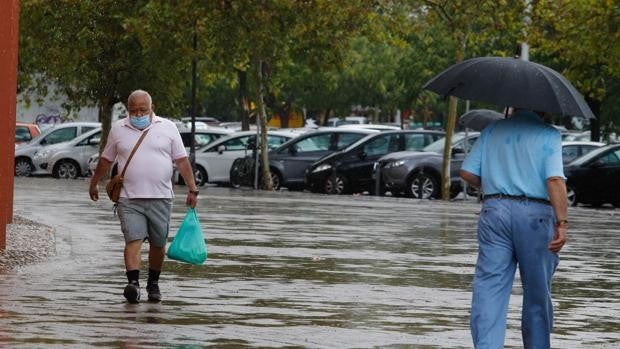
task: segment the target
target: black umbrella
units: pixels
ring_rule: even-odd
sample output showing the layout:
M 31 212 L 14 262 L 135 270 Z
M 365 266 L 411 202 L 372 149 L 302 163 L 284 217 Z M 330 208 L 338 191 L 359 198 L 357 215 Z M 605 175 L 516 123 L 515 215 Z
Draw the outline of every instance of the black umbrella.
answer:
M 515 107 L 547 112 L 554 114 L 591 118 L 595 117 L 582 96 L 567 79 L 557 72 L 543 65 L 514 58 L 490 57 L 479 57 L 460 62 L 450 67 L 427 82 L 423 88 L 430 90 L 444 96 L 450 95 L 461 98 L 491 103 L 504 107 Z
M 498 112 L 492 110 L 486 109 L 475 109 L 465 113 L 459 117 L 459 124 L 464 127 L 477 131 L 481 131 L 489 124 L 494 121 L 504 118 L 504 115 Z

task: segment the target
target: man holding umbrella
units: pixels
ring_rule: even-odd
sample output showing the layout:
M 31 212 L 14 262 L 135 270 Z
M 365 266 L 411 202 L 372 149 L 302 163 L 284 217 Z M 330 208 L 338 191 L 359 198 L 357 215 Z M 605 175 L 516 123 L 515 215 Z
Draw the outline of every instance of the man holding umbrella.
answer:
M 479 251 L 474 278 L 471 317 L 471 329 L 475 348 L 503 348 L 508 307 L 515 271 L 518 263 L 523 289 L 522 334 L 525 348 L 549 348 L 553 319 L 553 308 L 551 298 L 551 281 L 559 260 L 558 253 L 566 242 L 567 220 L 567 197 L 562 164 L 561 137 L 556 129 L 542 121 L 538 113 L 518 108 L 512 117 L 498 121 L 485 128 L 462 166 L 461 177 L 473 186 L 481 187 L 484 194 L 478 229 Z
M 496 121 L 485 128 L 461 168 L 461 177 L 472 185 L 481 187 L 484 194 L 478 229 L 479 253 L 474 277 L 471 322 L 472 337 L 476 348 L 503 348 L 508 305 L 515 271 L 518 263 L 523 289 L 522 334 L 525 348 L 550 348 L 550 334 L 553 324 L 553 312 L 550 293 L 551 281 L 559 260 L 558 253 L 566 243 L 567 219 L 567 199 L 561 152 L 561 137 L 558 131 L 540 119 L 542 112 L 565 116 L 595 117 L 583 97 L 566 78 L 556 71 L 541 64 L 509 57 L 477 57 L 460 62 L 448 68 L 427 82 L 424 87 L 443 96 L 451 96 L 517 108 L 511 118 Z

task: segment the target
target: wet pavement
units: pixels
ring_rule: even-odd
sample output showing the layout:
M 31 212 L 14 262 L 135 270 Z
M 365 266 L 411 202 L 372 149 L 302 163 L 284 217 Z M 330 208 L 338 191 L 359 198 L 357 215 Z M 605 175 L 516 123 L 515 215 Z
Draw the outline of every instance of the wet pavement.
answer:
M 123 244 L 119 226 L 107 199 L 93 204 L 87 197 L 87 180 L 64 181 L 47 178 L 15 179 L 15 213 L 56 228 L 57 256 L 48 261 L 0 276 L 0 347 L 22 348 L 80 348 L 89 347 L 130 348 L 162 347 L 171 348 L 242 348 L 246 347 L 311 348 L 471 348 L 468 319 L 472 275 L 476 254 L 475 227 L 479 205 L 472 201 L 447 202 L 361 196 L 329 196 L 292 192 L 269 192 L 212 187 L 201 190 L 201 201 L 197 211 L 206 235 L 209 257 L 204 266 L 193 266 L 167 260 L 160 285 L 165 300 L 159 304 L 126 305 L 121 293 L 125 282 L 122 256 Z M 620 210 L 577 208 L 570 210 L 569 242 L 563 251 L 553 287 L 556 320 L 552 348 L 620 348 L 620 272 L 617 267 L 620 242 Z M 511 299 L 506 348 L 520 348 L 520 289 L 517 281 Z M 183 194 L 176 197 L 171 230 L 173 236 L 184 215 Z M 146 277 L 143 267 L 142 286 Z

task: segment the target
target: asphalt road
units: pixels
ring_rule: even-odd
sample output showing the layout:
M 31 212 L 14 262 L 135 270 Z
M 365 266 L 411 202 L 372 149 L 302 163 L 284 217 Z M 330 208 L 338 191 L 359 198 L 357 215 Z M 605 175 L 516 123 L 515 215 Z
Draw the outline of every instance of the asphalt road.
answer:
M 197 211 L 207 238 L 209 257 L 204 266 L 193 266 L 167 260 L 160 285 L 165 300 L 159 304 L 128 305 L 121 294 L 125 282 L 122 255 L 123 243 L 117 218 L 113 216 L 111 203 L 104 199 L 94 204 L 88 198 L 86 180 L 57 180 L 49 178 L 17 178 L 15 184 L 15 213 L 56 228 L 56 258 L 0 276 L 0 346 L 15 348 L 47 347 L 77 348 L 214 347 L 237 348 L 250 347 L 375 348 L 471 348 L 468 323 L 471 282 L 477 248 L 475 234 L 479 204 L 473 201 L 449 202 L 362 196 L 331 196 L 292 192 L 269 192 L 212 187 L 202 189 Z M 569 242 L 563 251 L 553 287 L 556 321 L 552 348 L 616 348 L 620 346 L 620 272 L 617 267 L 620 241 L 620 210 L 579 208 L 570 209 Z M 520 348 L 520 284 L 516 282 L 510 304 L 506 348 Z M 184 215 L 184 187 L 178 188 L 170 234 L 174 235 Z

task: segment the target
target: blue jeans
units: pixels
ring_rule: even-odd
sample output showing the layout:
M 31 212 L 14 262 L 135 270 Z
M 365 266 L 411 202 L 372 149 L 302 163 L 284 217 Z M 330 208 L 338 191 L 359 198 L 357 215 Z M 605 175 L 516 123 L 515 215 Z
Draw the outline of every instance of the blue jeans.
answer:
M 523 289 L 523 304 L 521 325 L 524 348 L 534 348 L 539 349 L 550 348 L 550 335 L 553 324 L 553 308 L 550 294 L 552 277 L 559 261 L 558 255 L 549 251 L 548 244 L 553 239 L 555 218 L 554 212 L 551 206 L 540 203 L 502 199 L 489 199 L 484 202 L 480 216 L 478 230 L 479 252 L 474 277 L 471 316 L 471 332 L 475 348 L 504 348 L 507 311 L 516 268 L 518 263 Z

